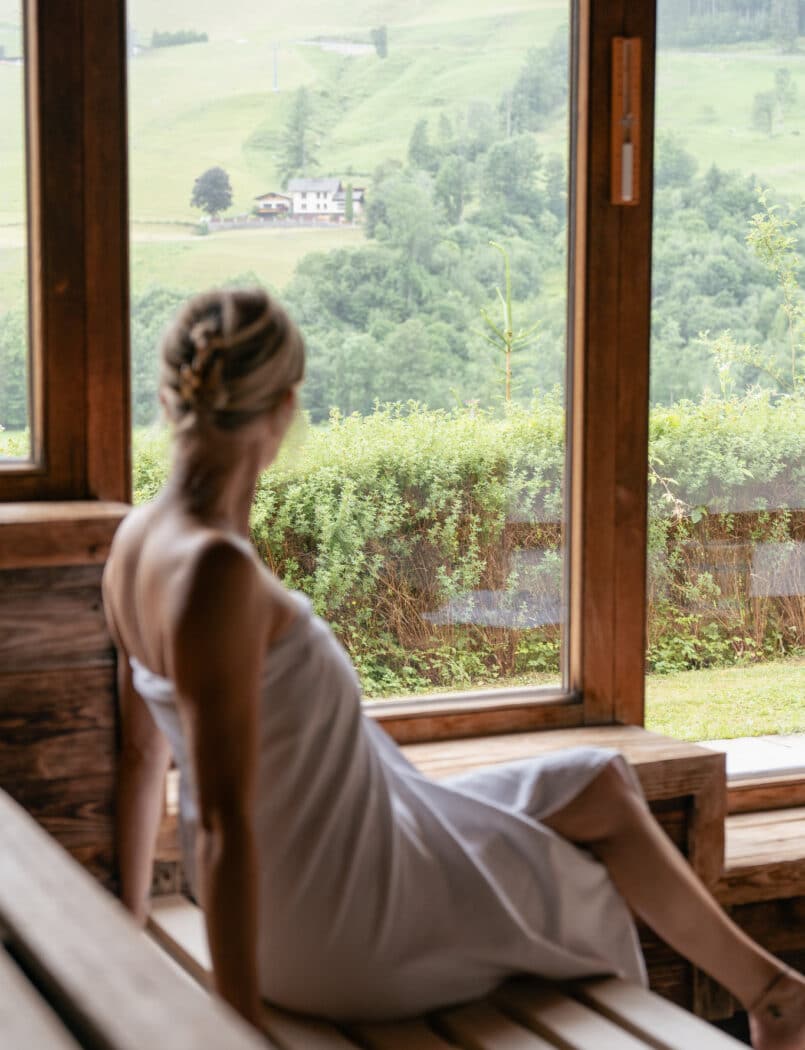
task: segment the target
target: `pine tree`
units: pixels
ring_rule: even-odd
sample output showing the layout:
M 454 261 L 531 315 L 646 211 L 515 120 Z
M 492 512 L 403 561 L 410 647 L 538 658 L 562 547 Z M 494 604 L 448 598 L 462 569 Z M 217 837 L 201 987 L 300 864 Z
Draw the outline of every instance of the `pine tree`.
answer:
M 353 187 L 352 183 L 348 183 L 346 187 L 345 196 L 345 218 L 346 222 L 351 223 L 354 221 L 354 208 Z
M 311 125 L 312 107 L 307 87 L 302 86 L 295 93 L 290 114 L 283 133 L 282 152 L 279 166 L 281 176 L 284 182 L 295 176 L 308 174 L 309 169 L 319 165 L 311 150 L 311 138 L 314 132 Z
M 783 52 L 791 52 L 796 50 L 799 27 L 799 0 L 772 0 L 770 16 L 770 25 L 772 37 L 779 50 Z

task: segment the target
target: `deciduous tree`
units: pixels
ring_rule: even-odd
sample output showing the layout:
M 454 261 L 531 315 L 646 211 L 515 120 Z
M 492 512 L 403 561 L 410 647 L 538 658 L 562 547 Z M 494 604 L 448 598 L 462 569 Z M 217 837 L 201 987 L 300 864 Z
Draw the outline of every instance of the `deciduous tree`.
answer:
M 217 166 L 208 169 L 195 180 L 190 205 L 200 209 L 213 219 L 223 211 L 227 210 L 232 204 L 232 189 L 228 175 L 223 168 Z

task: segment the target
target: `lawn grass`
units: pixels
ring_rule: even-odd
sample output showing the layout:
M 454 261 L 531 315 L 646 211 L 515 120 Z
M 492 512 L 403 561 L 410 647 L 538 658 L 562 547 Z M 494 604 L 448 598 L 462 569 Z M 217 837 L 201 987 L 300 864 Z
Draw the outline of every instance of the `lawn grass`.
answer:
M 190 292 L 214 286 L 238 277 L 253 277 L 269 287 L 282 290 L 292 276 L 299 260 L 309 253 L 360 245 L 364 240 L 364 233 L 361 227 L 337 226 L 321 228 L 262 228 L 219 232 L 201 237 L 180 227 L 144 227 L 134 226 L 132 233 L 131 262 L 132 286 L 135 295 L 150 285 L 162 285 Z
M 130 258 L 132 291 L 135 296 L 151 286 L 162 286 L 194 292 L 240 278 L 253 279 L 280 292 L 291 278 L 299 261 L 307 254 L 364 244 L 365 235 L 362 227 L 339 226 L 288 228 L 265 227 L 219 232 L 205 236 L 197 235 L 195 224 L 146 224 L 134 223 L 131 230 Z M 6 311 L 22 309 L 26 293 L 26 264 L 23 227 L 0 227 L 0 316 Z
M 686 671 L 670 675 L 646 675 L 645 728 L 678 739 L 693 741 L 797 733 L 805 733 L 805 659 L 792 659 L 714 669 Z M 477 683 L 477 687 L 494 689 L 516 686 L 560 686 L 557 676 L 532 674 Z M 371 701 L 382 705 L 383 699 Z M 455 690 L 461 693 L 465 686 Z
M 685 672 L 668 675 L 647 676 L 645 725 L 648 729 L 686 740 L 728 739 L 769 734 L 805 733 L 805 659 L 791 659 L 773 662 Z

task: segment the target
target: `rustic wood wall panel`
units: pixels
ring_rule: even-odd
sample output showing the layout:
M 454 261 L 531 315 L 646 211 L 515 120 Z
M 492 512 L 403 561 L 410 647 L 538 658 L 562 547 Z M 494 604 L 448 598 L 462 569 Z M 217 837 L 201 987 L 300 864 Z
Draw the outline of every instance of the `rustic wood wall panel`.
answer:
M 67 849 L 107 886 L 113 884 L 113 801 L 116 734 L 114 656 L 103 616 L 100 587 L 101 567 L 96 565 L 0 571 L 0 787 L 17 800 Z
M 112 659 L 109 636 L 105 625 L 100 590 L 101 566 L 81 566 L 49 569 L 15 570 L 0 573 L 0 664 L 4 674 L 28 671 L 32 672 L 69 667 L 73 668 L 110 664 Z

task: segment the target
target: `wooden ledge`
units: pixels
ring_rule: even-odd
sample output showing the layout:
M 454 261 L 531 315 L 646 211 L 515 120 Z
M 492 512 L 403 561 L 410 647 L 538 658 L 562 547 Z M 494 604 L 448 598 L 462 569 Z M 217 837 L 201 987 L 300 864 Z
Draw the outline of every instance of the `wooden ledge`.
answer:
M 758 902 L 805 897 L 805 807 L 793 807 L 765 812 L 736 814 L 728 817 L 726 824 L 726 858 L 725 873 L 716 888 L 717 897 L 723 905 L 752 904 Z
M 805 774 L 801 773 L 780 775 L 768 775 L 740 781 L 728 781 L 727 787 L 728 809 L 729 814 L 749 813 L 791 808 L 793 806 L 805 806 Z
M 609 747 L 619 750 L 630 763 L 648 800 L 653 804 L 675 799 L 690 799 L 690 813 L 687 821 L 685 851 L 692 866 L 707 884 L 713 885 L 722 874 L 724 853 L 724 821 L 726 814 L 725 755 L 698 745 L 672 739 L 636 726 L 617 725 L 559 729 L 544 732 L 523 732 L 445 741 L 411 744 L 403 747 L 404 754 L 426 775 L 437 780 L 481 767 L 543 755 L 549 752 L 579 746 Z
M 422 772 L 435 779 L 463 773 L 475 768 L 532 757 L 567 748 L 582 746 L 607 747 L 621 751 L 633 767 L 646 791 L 653 790 L 652 798 L 673 797 L 664 791 L 662 776 L 669 773 L 671 766 L 678 768 L 707 767 L 723 774 L 725 762 L 723 755 L 696 744 L 677 740 L 634 726 L 616 725 L 557 729 L 546 732 L 523 732 L 405 745 L 402 750 Z M 679 784 L 675 782 L 665 785 L 673 792 L 677 792 Z
M 130 508 L 127 504 L 102 501 L 67 501 L 59 502 L 0 503 L 0 569 L 13 569 L 101 563 L 106 559 L 113 536 L 120 522 Z

